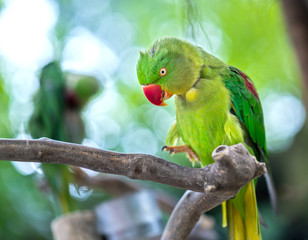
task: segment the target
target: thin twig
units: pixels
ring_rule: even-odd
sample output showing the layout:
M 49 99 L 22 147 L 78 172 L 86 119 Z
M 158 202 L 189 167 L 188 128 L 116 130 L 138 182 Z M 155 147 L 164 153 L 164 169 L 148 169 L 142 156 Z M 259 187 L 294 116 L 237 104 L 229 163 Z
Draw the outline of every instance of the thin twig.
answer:
M 118 197 L 140 191 L 146 187 L 138 182 L 133 182 L 128 179 L 121 176 L 106 174 L 99 174 L 91 177 L 79 167 L 73 167 L 72 169 L 74 173 L 74 179 L 78 185 L 84 185 L 88 187 L 97 189 L 105 192 L 113 197 Z M 200 216 L 198 227 L 194 233 L 189 239 L 195 239 L 196 235 L 208 236 L 205 239 L 216 239 L 216 232 L 213 230 L 214 226 L 214 220 L 213 218 L 204 214 Z M 156 194 L 155 195 L 161 210 L 165 213 L 170 215 L 174 209 L 177 203 L 177 199 L 166 193 L 157 189 L 155 190 Z
M 126 178 L 120 176 L 107 174 L 99 174 L 95 176 L 91 177 L 89 176 L 81 169 L 77 167 L 73 167 L 74 177 L 77 184 L 84 185 L 88 187 L 97 189 L 101 190 L 105 192 L 113 197 L 117 197 L 136 192 L 140 191 L 146 187 L 136 182 L 130 181 Z M 177 203 L 177 200 L 169 195 L 161 191 L 156 190 L 156 197 L 160 207 L 160 209 L 166 213 L 170 215 Z

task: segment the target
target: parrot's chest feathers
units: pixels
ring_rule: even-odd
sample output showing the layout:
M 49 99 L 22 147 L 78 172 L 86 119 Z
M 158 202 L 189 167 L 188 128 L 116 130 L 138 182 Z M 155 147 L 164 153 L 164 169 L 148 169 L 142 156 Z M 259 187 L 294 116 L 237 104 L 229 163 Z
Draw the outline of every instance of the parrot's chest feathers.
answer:
M 218 79 L 214 80 L 207 80 L 201 79 L 199 85 L 189 90 L 185 96 L 176 96 L 176 119 L 179 133 L 185 144 L 191 147 L 198 155 L 203 165 L 209 164 L 213 161 L 211 154 L 216 147 L 223 144 L 229 145 L 243 141 L 243 136 L 241 128 L 236 117 L 229 112 L 230 100 L 230 96 L 228 91 L 223 82 Z

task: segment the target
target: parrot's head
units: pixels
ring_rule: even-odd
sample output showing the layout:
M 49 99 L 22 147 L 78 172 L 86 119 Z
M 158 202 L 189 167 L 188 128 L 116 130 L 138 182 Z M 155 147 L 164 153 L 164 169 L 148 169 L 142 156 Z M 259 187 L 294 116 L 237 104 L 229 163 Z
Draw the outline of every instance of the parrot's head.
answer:
M 163 101 L 169 98 L 174 94 L 181 95 L 186 93 L 195 83 L 199 79 L 201 70 L 203 63 L 201 54 L 196 47 L 187 42 L 172 37 L 168 37 L 156 41 L 150 48 L 150 49 L 144 52 L 140 51 L 140 57 L 137 66 L 137 74 L 139 82 L 142 85 L 144 93 L 148 100 L 152 103 L 159 106 L 163 106 L 168 105 Z

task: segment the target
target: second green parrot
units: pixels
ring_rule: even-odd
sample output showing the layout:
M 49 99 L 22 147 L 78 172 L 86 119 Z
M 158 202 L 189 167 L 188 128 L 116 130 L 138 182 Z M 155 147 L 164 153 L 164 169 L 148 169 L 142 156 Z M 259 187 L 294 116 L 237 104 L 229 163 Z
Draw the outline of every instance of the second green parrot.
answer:
M 191 161 L 200 161 L 202 166 L 215 162 L 211 156 L 214 149 L 220 145 L 232 145 L 242 142 L 257 159 L 267 161 L 267 153 L 262 109 L 260 100 L 253 83 L 249 77 L 238 69 L 227 64 L 198 47 L 176 38 L 168 37 L 156 41 L 146 52 L 140 52 L 140 57 L 137 66 L 137 74 L 139 82 L 143 87 L 144 94 L 151 103 L 160 106 L 166 105 L 164 101 L 175 94 L 176 121 L 170 128 L 164 149 L 173 153 L 186 152 Z M 223 203 L 223 225 L 228 226 L 228 239 L 262 239 L 256 199 L 254 182 L 252 181 L 241 189 L 235 198 Z M 184 145 L 176 146 L 180 141 Z
M 91 96 L 98 92 L 99 86 L 98 82 L 94 77 L 69 73 L 65 74 L 62 71 L 58 62 L 51 62 L 43 67 L 40 76 L 40 87 L 34 98 L 34 110 L 29 122 L 28 130 L 33 138 L 38 138 L 45 137 L 66 142 L 81 143 L 85 136 L 84 122 L 81 117 L 81 111 Z M 69 189 L 69 184 L 72 180 L 72 174 L 68 166 L 64 165 L 43 163 L 42 162 L 41 167 L 48 186 L 51 191 L 54 203 L 55 215 L 60 215 L 72 211 L 76 208 L 75 203 L 70 194 Z

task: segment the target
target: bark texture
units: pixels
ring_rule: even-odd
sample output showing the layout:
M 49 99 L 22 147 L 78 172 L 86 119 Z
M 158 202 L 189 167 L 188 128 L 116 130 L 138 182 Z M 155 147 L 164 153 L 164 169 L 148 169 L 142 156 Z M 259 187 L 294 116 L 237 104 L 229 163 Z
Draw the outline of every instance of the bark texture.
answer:
M 186 239 L 203 213 L 208 211 L 234 196 L 241 188 L 253 179 L 265 173 L 266 171 L 264 163 L 258 162 L 254 156 L 250 155 L 247 149 L 242 144 L 238 144 L 230 147 L 226 146 L 220 146 L 214 150 L 212 155 L 216 163 L 209 165 L 204 168 L 209 168 L 209 173 L 206 177 L 205 186 L 205 193 L 200 193 L 191 191 L 187 191 L 183 196 L 177 205 L 170 218 L 164 231 L 162 238 L 163 240 L 180 239 L 178 240 Z
M 229 147 L 222 145 L 215 149 L 212 155 L 215 163 L 211 164 L 199 169 L 186 167 L 169 162 L 154 156 L 143 154 L 129 154 L 107 151 L 75 144 L 61 142 L 48 139 L 28 140 L 0 139 L 0 160 L 31 162 L 39 162 L 61 164 L 66 164 L 85 168 L 104 173 L 108 173 L 126 176 L 133 179 L 138 179 L 152 181 L 162 183 L 189 190 L 182 198 L 173 212 L 163 234 L 162 239 L 166 240 L 177 239 L 186 239 L 202 214 L 234 196 L 241 188 L 253 179 L 258 177 L 267 172 L 265 164 L 258 162 L 254 156 L 250 155 L 247 149 L 241 144 L 234 145 Z M 131 186 L 130 191 L 136 191 L 135 187 Z M 68 232 L 71 230 L 66 230 L 63 232 Z

